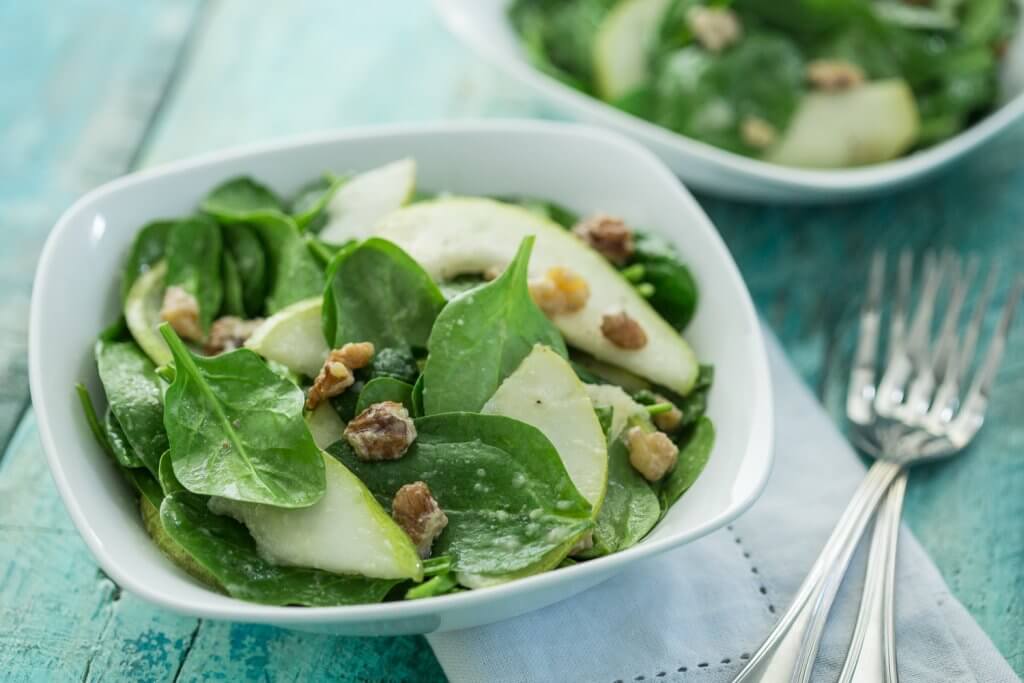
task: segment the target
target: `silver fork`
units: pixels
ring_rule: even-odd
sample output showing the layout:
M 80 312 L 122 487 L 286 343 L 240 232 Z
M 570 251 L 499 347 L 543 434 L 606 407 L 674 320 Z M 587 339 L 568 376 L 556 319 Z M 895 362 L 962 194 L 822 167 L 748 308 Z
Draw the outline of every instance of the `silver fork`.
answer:
M 734 681 L 741 682 L 806 683 L 810 678 L 828 614 L 851 558 L 876 508 L 889 491 L 876 523 L 858 621 L 840 680 L 846 683 L 865 681 L 897 681 L 893 611 L 896 540 L 908 466 L 957 454 L 973 439 L 983 422 L 991 387 L 1003 354 L 1024 279 L 1019 278 L 1005 302 L 996 331 L 962 401 L 961 384 L 972 362 L 997 274 L 991 270 L 962 339 L 956 332 L 968 288 L 978 272 L 978 259 L 969 259 L 963 272 L 958 257 L 925 255 L 920 300 L 908 325 L 914 257 L 907 250 L 900 255 L 897 293 L 891 317 L 888 355 L 880 381 L 876 370 L 882 319 L 881 302 L 885 277 L 885 255 L 877 252 L 873 258 L 847 400 L 847 416 L 854 426 L 853 443 L 876 458 L 784 615 Z M 937 338 L 932 342 L 934 313 L 944 279 L 950 281 L 948 303 Z

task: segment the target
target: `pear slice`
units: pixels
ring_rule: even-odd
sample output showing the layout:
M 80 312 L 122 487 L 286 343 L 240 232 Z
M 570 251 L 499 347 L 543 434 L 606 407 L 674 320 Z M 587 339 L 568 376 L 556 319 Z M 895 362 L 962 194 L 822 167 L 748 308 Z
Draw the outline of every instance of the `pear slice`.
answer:
M 604 435 L 585 387 L 564 358 L 547 346 L 538 344 L 511 375 L 506 378 L 480 411 L 485 414 L 501 415 L 519 420 L 538 428 L 555 447 L 571 479 L 580 493 L 591 504 L 595 518 L 600 508 L 607 485 L 608 458 Z
M 340 574 L 355 574 L 372 578 L 421 580 L 423 575 L 422 563 L 410 538 L 388 515 L 358 478 L 332 456 L 322 453 L 326 471 L 326 492 L 322 499 L 310 507 L 289 509 L 216 497 L 210 499 L 209 506 L 212 513 L 230 515 L 248 528 L 264 558 L 277 565 L 310 567 Z
M 523 208 L 484 198 L 446 198 L 414 204 L 400 209 L 384 218 L 375 230 L 377 236 L 392 241 L 408 253 L 438 282 L 466 273 L 481 273 L 492 267 L 503 268 L 511 261 L 523 237 L 534 235 L 536 239 L 529 266 L 529 277 L 543 276 L 553 266 L 564 266 L 585 279 L 590 291 L 586 304 L 578 312 L 555 315 L 552 319 L 569 344 L 601 360 L 618 366 L 683 395 L 689 392 L 697 378 L 698 364 L 688 344 L 603 257 L 553 221 Z M 603 315 L 623 311 L 645 331 L 648 341 L 643 348 L 632 350 L 618 348 L 603 336 L 601 329 Z
M 594 406 L 612 408 L 612 418 L 609 433 L 609 441 L 614 440 L 628 424 L 631 419 L 638 419 L 649 422 L 649 414 L 646 407 L 633 400 L 621 387 L 613 385 L 595 385 L 587 384 L 585 389 L 591 401 Z
M 416 176 L 416 164 L 413 159 L 407 158 L 387 164 L 355 176 L 341 187 L 328 204 L 327 211 L 330 220 L 319 235 L 325 241 L 339 244 L 351 239 L 362 239 L 369 237 L 373 226 L 385 215 L 407 203 L 414 193 Z
M 765 158 L 769 161 L 787 165 L 820 168 L 841 168 L 882 162 L 900 156 L 913 145 L 919 133 L 919 116 L 912 91 L 903 79 L 890 79 L 867 83 L 847 91 L 834 93 L 814 92 L 805 95 L 780 142 Z
M 314 378 L 319 372 L 330 350 L 323 336 L 321 319 L 322 297 L 313 297 L 288 306 L 264 321 L 246 341 L 245 346 L 265 358 L 279 363 L 295 373 Z
M 138 345 L 157 366 L 165 365 L 173 360 L 170 350 L 157 330 L 162 320 L 160 314 L 163 302 L 164 284 L 167 268 L 165 261 L 161 261 L 138 277 L 129 290 L 124 306 L 124 315 L 128 329 Z
M 313 410 L 306 414 L 305 419 L 311 434 L 317 447 L 324 450 L 344 437 L 345 424 L 330 402 L 323 402 Z
M 627 95 L 648 80 L 650 48 L 656 39 L 663 17 L 669 5 L 669 0 L 620 0 L 600 23 L 594 40 L 592 59 L 598 93 L 603 99 L 613 101 Z

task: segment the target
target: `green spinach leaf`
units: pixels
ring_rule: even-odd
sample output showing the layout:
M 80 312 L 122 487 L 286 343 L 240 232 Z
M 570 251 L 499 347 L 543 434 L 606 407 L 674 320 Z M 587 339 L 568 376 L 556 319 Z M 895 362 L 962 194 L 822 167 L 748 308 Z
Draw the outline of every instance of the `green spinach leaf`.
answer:
M 324 176 L 302 188 L 291 204 L 291 213 L 300 231 L 317 232 L 325 226 L 328 219 L 325 209 L 336 192 L 349 179 L 344 176 L 337 176 L 333 174 L 325 174 Z
M 159 464 L 158 478 L 161 489 L 165 495 L 169 495 L 178 491 L 186 491 L 183 485 L 178 481 L 173 469 L 173 463 L 169 449 L 161 456 Z
M 336 442 L 329 450 L 363 481 L 382 505 L 389 509 L 395 492 L 406 483 L 425 481 L 450 522 L 433 546 L 434 554 L 451 554 L 454 568 L 458 573 L 501 577 L 539 572 L 554 566 L 566 555 L 573 544 L 591 528 L 589 503 L 576 490 L 553 446 L 539 430 L 510 418 L 470 413 L 453 413 L 416 419 L 417 439 L 400 460 L 369 463 L 359 460 L 345 441 Z
M 168 325 L 162 324 L 160 330 L 173 355 L 176 368 L 174 381 L 167 390 L 164 420 L 169 438 L 174 474 L 184 487 L 195 493 L 291 508 L 309 506 L 321 498 L 326 490 L 323 461 L 303 418 L 304 395 L 297 386 L 277 375 L 251 350 L 241 349 L 209 358 L 193 355 Z
M 660 244 L 651 237 L 642 234 L 637 236 L 637 246 L 632 265 L 639 264 L 643 267 L 643 280 L 653 286 L 653 294 L 647 299 L 658 313 L 671 325 L 681 332 L 686 328 L 696 311 L 698 300 L 698 287 L 689 270 L 667 246 Z
M 222 227 L 224 250 L 233 260 L 241 282 L 243 303 L 246 317 L 258 317 L 262 312 L 268 285 L 268 272 L 267 257 L 258 235 L 253 229 L 246 225 L 234 223 L 224 223 Z
M 389 377 L 378 377 L 368 382 L 359 394 L 354 413 L 358 414 L 373 404 L 385 401 L 392 401 L 403 404 L 412 415 L 415 411 L 412 402 L 413 386 L 405 382 Z
M 120 465 L 126 468 L 137 468 L 146 466 L 134 451 L 128 441 L 121 426 L 108 405 L 104 418 L 103 428 L 110 451 Z
M 515 257 L 503 273 L 492 282 L 458 296 L 447 304 L 438 316 L 428 342 L 429 355 L 423 372 L 424 380 L 423 397 L 426 414 L 480 410 L 504 379 L 513 372 L 538 343 L 549 346 L 561 355 L 567 357 L 565 344 L 558 330 L 533 302 L 527 288 L 527 268 L 534 237 L 524 238 Z
M 179 286 L 198 301 L 200 325 L 205 334 L 220 309 L 223 295 L 223 286 L 221 278 L 221 256 L 222 246 L 220 230 L 214 222 L 203 216 L 196 216 L 175 223 L 169 231 L 166 244 L 167 262 L 166 287 Z
M 404 348 L 394 348 L 387 347 L 376 350 L 369 372 L 368 379 L 374 379 L 380 377 L 390 377 L 411 384 L 415 382 L 419 374 L 418 366 L 415 358 L 409 350 Z
M 201 202 L 201 209 L 220 219 L 224 216 L 248 215 L 263 212 L 284 212 L 284 206 L 280 199 L 267 187 L 249 177 L 237 177 L 219 185 Z
M 424 582 L 409 589 L 405 594 L 405 599 L 410 600 L 419 599 L 441 595 L 451 592 L 459 585 L 455 574 L 448 572 L 439 574 Z
M 660 483 L 659 498 L 663 514 L 691 487 L 705 467 L 714 444 L 715 432 L 711 421 L 706 417 L 701 417 L 680 442 L 680 450 L 676 467 Z
M 380 239 L 373 238 L 341 251 L 334 259 L 329 267 L 323 305 L 324 336 L 330 346 L 334 349 L 348 342 L 371 341 L 377 349 L 392 347 L 408 349 L 425 346 L 438 313 L 445 304 L 445 299 L 427 273 L 410 257 L 393 243 Z
M 253 540 L 243 525 L 228 517 L 216 515 L 209 511 L 204 498 L 182 491 L 167 496 L 160 508 L 160 518 L 167 535 L 187 551 L 198 564 L 210 573 L 229 595 L 244 600 L 273 605 L 325 606 L 362 604 L 380 602 L 399 581 L 340 575 L 314 569 L 272 565 L 261 557 Z
M 230 252 L 224 251 L 222 255 L 221 274 L 223 285 L 223 297 L 222 312 L 226 315 L 235 316 L 244 318 L 246 315 L 243 288 L 243 284 L 235 261 Z
M 139 276 L 158 263 L 164 256 L 167 236 L 175 221 L 164 220 L 152 222 L 143 227 L 136 235 L 122 271 L 121 286 L 121 295 L 122 303 L 126 300 L 131 287 Z
M 94 347 L 99 376 L 107 396 L 109 407 L 121 428 L 134 453 L 153 475 L 157 473 L 160 455 L 168 448 L 168 440 L 163 421 L 163 388 L 150 359 L 132 342 L 101 341 Z

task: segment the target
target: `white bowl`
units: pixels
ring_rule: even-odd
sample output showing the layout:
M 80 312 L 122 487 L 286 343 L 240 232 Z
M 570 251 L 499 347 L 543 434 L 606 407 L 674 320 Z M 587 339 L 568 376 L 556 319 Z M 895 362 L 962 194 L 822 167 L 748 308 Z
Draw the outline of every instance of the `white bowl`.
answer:
M 490 122 L 446 125 L 385 127 L 316 135 L 206 156 L 127 176 L 91 192 L 64 213 L 48 238 L 36 276 L 31 310 L 29 363 L 32 393 L 40 434 L 54 479 L 72 519 L 104 571 L 126 589 L 171 610 L 199 617 L 263 623 L 302 629 L 361 635 L 416 633 L 462 628 L 500 620 L 553 603 L 594 585 L 630 564 L 695 539 L 727 523 L 748 507 L 764 487 L 772 456 L 772 401 L 765 351 L 751 298 L 723 242 L 693 198 L 652 154 L 635 144 L 603 131 L 575 125 L 537 122 Z M 528 195 L 553 199 L 579 211 L 606 210 L 626 217 L 635 224 L 664 235 L 677 244 L 703 290 L 698 313 L 687 334 L 702 360 L 717 366 L 709 411 L 719 435 L 706 472 L 645 541 L 625 552 L 500 586 L 419 601 L 327 608 L 274 607 L 245 602 L 210 591 L 165 559 L 145 534 L 132 493 L 92 437 L 76 402 L 73 384 L 82 380 L 97 398 L 102 396 L 91 353 L 96 334 L 119 315 L 118 280 L 121 262 L 138 228 L 151 219 L 189 214 L 208 190 L 227 178 L 248 173 L 286 194 L 326 170 L 363 170 L 406 155 L 417 158 L 421 187 L 470 194 Z
M 434 0 L 435 9 L 451 32 L 473 50 L 553 103 L 566 113 L 585 122 L 609 128 L 633 138 L 657 154 L 676 174 L 693 187 L 716 195 L 769 201 L 804 202 L 837 201 L 886 192 L 924 178 L 976 148 L 1007 128 L 1024 114 L 1024 41 L 1019 34 L 1010 48 L 1002 81 L 1005 104 L 971 127 L 941 144 L 896 160 L 867 167 L 837 170 L 809 170 L 777 165 L 742 156 L 678 134 L 622 111 L 580 92 L 537 70 L 530 64 L 506 15 L 506 9 L 512 0 Z

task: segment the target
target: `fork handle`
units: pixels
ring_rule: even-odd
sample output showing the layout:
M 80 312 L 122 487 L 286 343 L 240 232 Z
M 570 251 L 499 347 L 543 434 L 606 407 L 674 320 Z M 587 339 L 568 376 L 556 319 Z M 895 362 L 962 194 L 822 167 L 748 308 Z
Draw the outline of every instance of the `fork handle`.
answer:
M 809 681 L 829 610 L 857 545 L 886 490 L 901 470 L 899 465 L 877 459 L 867 473 L 784 615 L 735 679 L 735 683 L 805 683 Z
M 900 524 L 901 511 L 906 487 L 907 475 L 904 469 L 889 488 L 878 515 L 873 532 L 863 593 L 851 644 L 838 683 L 897 683 L 894 610 L 896 553 Z

